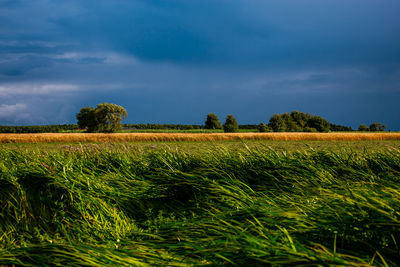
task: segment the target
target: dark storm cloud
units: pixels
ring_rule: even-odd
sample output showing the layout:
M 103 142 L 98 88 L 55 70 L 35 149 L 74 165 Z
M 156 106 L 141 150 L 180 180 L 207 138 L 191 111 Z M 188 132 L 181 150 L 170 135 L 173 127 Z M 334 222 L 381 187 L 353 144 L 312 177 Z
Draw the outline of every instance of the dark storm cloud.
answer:
M 6 1 L 2 2 L 6 7 L 4 14 L 9 21 L 5 35 L 9 38 L 15 38 L 26 43 L 19 46 L 2 47 L 2 52 L 30 52 L 43 53 L 46 47 L 34 44 L 42 39 L 46 41 L 79 42 L 79 49 L 110 49 L 132 54 L 142 60 L 200 64 L 244 64 L 253 67 L 293 64 L 307 65 L 326 64 L 394 62 L 400 63 L 400 36 L 393 33 L 399 32 L 400 24 L 395 11 L 399 4 L 391 0 L 384 3 L 370 0 L 364 1 L 287 1 L 230 1 L 226 0 L 214 1 L 95 1 L 72 1 L 62 4 L 56 1 L 38 1 L 14 1 L 14 5 Z M 61 49 L 67 50 L 69 47 L 52 47 L 52 50 Z
M 115 49 L 131 53 L 143 60 L 220 64 L 227 63 L 242 63 L 254 65 L 274 65 L 278 63 L 310 64 L 321 63 L 331 64 L 352 63 L 364 63 L 385 61 L 399 62 L 400 58 L 400 38 L 393 33 L 400 30 L 400 24 L 393 7 L 400 5 L 388 0 L 385 4 L 372 1 L 296 1 L 283 0 L 278 3 L 269 1 L 207 1 L 145 1 L 135 2 L 119 1 L 115 2 L 101 1 L 95 6 L 90 6 L 90 11 L 70 17 L 66 16 L 54 21 L 63 29 L 65 34 L 72 38 L 78 38 L 87 45 L 93 47 L 106 45 Z
M 356 125 L 373 119 L 387 123 L 390 128 L 400 128 L 399 114 L 393 106 L 400 93 L 400 20 L 397 14 L 400 4 L 397 0 L 376 1 L 372 0 L 305 0 L 289 1 L 241 0 L 195 1 L 173 0 L 109 1 L 76 0 L 66 1 L 44 0 L 0 0 L 0 123 L 53 123 L 74 122 L 74 114 L 80 107 L 106 101 L 122 104 L 129 110 L 131 122 L 202 123 L 207 112 L 216 112 L 222 117 L 233 112 L 242 123 L 258 123 L 267 120 L 271 114 L 295 109 L 319 114 L 336 123 Z

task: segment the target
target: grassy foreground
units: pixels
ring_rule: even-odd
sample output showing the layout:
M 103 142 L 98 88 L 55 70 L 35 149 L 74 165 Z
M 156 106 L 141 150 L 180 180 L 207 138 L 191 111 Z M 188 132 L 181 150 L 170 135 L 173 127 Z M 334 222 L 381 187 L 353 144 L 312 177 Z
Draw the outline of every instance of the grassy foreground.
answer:
M 219 141 L 187 142 L 183 141 L 179 142 L 119 142 L 121 143 L 107 142 L 73 143 L 56 142 L 52 143 L 6 143 L 0 144 L 0 149 L 7 149 L 25 151 L 28 153 L 36 153 L 62 151 L 63 152 L 80 152 L 84 151 L 89 152 L 104 150 L 113 151 L 118 151 L 131 154 L 142 154 L 157 151 L 180 152 L 192 154 L 201 157 L 205 153 L 213 152 L 215 157 L 219 154 L 224 155 L 229 152 L 245 152 L 249 150 L 266 151 L 273 150 L 277 152 L 306 152 L 312 150 L 325 151 L 339 153 L 371 153 L 392 151 L 396 151 L 400 150 L 400 140 L 368 141 L 293 141 L 250 140 L 246 141 Z
M 400 261 L 400 151 L 395 149 L 390 152 L 378 153 L 309 151 L 299 152 L 276 152 L 270 149 L 252 149 L 236 151 L 210 151 L 197 154 L 159 150 L 137 153 L 104 148 L 99 150 L 87 149 L 78 150 L 46 151 L 0 149 L 0 265 L 79 265 L 83 266 L 126 265 L 172 265 L 176 266 L 217 264 L 260 265 L 313 265 L 396 266 Z

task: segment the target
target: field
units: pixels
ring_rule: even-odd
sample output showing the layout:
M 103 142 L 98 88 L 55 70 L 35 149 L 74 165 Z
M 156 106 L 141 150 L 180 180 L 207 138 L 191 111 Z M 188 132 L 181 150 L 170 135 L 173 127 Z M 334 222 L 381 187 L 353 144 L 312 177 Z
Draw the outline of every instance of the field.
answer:
M 127 133 L 221 133 L 225 132 L 221 129 L 192 129 L 188 130 L 174 129 L 143 129 L 125 130 L 125 129 L 120 132 Z M 257 129 L 239 129 L 239 132 L 243 133 L 250 132 L 259 132 L 259 130 Z
M 182 266 L 193 265 L 298 265 L 397 266 L 400 260 L 400 140 L 384 140 L 376 137 L 377 141 L 338 140 L 334 141 L 242 141 L 237 141 L 102 143 L 68 143 L 69 139 L 59 139 L 54 143 L 2 143 L 0 147 L 0 265 L 47 265 L 66 266 L 70 265 L 91 266 L 117 265 L 122 266 L 141 265 L 145 266 L 162 265 Z
M 245 140 L 258 140 L 291 141 L 349 141 L 372 140 L 400 140 L 400 133 L 117 133 L 113 134 L 95 133 L 41 133 L 39 134 L 0 134 L 0 143 L 31 143 L 54 142 L 144 142 L 157 142 L 194 141 L 222 141 Z

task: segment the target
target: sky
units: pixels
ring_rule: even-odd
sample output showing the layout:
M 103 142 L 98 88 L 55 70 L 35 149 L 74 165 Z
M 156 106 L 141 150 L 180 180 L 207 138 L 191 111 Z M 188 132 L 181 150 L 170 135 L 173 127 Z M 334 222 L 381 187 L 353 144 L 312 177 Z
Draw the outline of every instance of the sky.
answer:
M 216 113 L 223 122 L 228 114 L 233 114 L 240 124 L 266 123 L 273 114 L 296 110 L 322 116 L 332 123 L 351 126 L 356 129 L 361 123 L 383 122 L 390 130 L 400 130 L 400 0 L 148 0 L 0 0 L 0 125 L 39 125 L 76 123 L 76 115 L 80 108 L 106 102 L 118 104 L 127 109 L 128 117 L 123 123 L 152 123 L 203 124 L 208 113 Z

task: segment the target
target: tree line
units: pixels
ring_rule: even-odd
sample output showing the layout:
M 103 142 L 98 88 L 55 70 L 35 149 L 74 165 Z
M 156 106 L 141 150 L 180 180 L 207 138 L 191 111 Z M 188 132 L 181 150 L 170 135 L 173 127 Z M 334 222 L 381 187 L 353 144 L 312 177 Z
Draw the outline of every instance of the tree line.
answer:
M 291 113 L 275 114 L 270 117 L 268 124 L 261 123 L 255 127 L 255 125 L 244 125 L 244 127 L 252 127 L 251 129 L 257 128 L 261 132 L 318 132 L 341 131 L 354 131 L 351 127 L 329 123 L 326 119 L 319 116 L 297 111 L 292 111 Z M 228 115 L 225 124 L 222 125 L 217 115 L 210 113 L 207 116 L 205 123 L 205 129 L 224 129 L 225 132 L 234 132 L 239 130 L 240 126 L 237 126 L 237 122 L 233 115 Z M 386 126 L 380 123 L 374 122 L 369 127 L 363 124 L 358 129 L 358 131 L 385 131 Z
M 321 117 L 300 112 L 296 111 L 290 112 L 292 113 L 275 114 L 270 118 L 268 124 L 260 123 L 257 127 L 260 132 L 328 132 L 330 129 L 330 123 Z M 225 125 L 221 125 L 218 117 L 214 114 L 210 113 L 207 117 L 205 124 L 207 129 L 224 129 L 225 132 L 235 132 L 239 130 L 238 124 L 236 120 L 232 115 L 228 115 L 224 124 Z
M 125 130 L 198 130 L 207 129 L 206 125 L 192 124 L 122 124 L 122 128 Z M 251 130 L 258 129 L 258 125 L 256 124 L 242 124 L 244 125 L 239 125 L 239 129 L 244 129 Z
M 186 130 L 201 129 L 205 129 L 203 125 L 190 125 L 170 124 L 123 124 L 123 129 L 128 130 Z
M 128 116 L 126 109 L 119 105 L 108 103 L 103 103 L 93 107 L 88 106 L 80 109 L 79 113 L 76 114 L 77 124 L 52 125 L 40 126 L 0 126 L 0 133 L 31 133 L 62 132 L 80 130 L 84 130 L 87 132 L 102 132 L 111 133 L 123 130 L 144 130 L 181 130 L 204 129 L 222 129 L 226 132 L 236 132 L 242 129 L 256 129 L 260 132 L 318 132 L 341 131 L 354 131 L 351 127 L 333 124 L 319 116 L 297 111 L 292 111 L 291 113 L 275 114 L 269 118 L 268 123 L 239 125 L 234 116 L 230 114 L 226 117 L 224 125 L 221 123 L 217 115 L 213 113 L 208 114 L 203 125 L 160 124 L 122 124 L 122 120 Z M 386 127 L 383 123 L 374 122 L 369 126 L 362 124 L 359 126 L 358 131 L 385 131 Z
M 386 127 L 387 126 L 381 123 L 375 123 L 377 122 L 370 124 L 369 128 L 367 125 L 363 124 L 360 125 L 358 129 L 358 131 L 385 131 Z
M 78 129 L 78 126 L 75 124 L 65 124 L 61 125 L 51 125 L 29 126 L 0 126 L 0 133 L 52 133 L 58 133 L 62 132 L 73 131 Z

